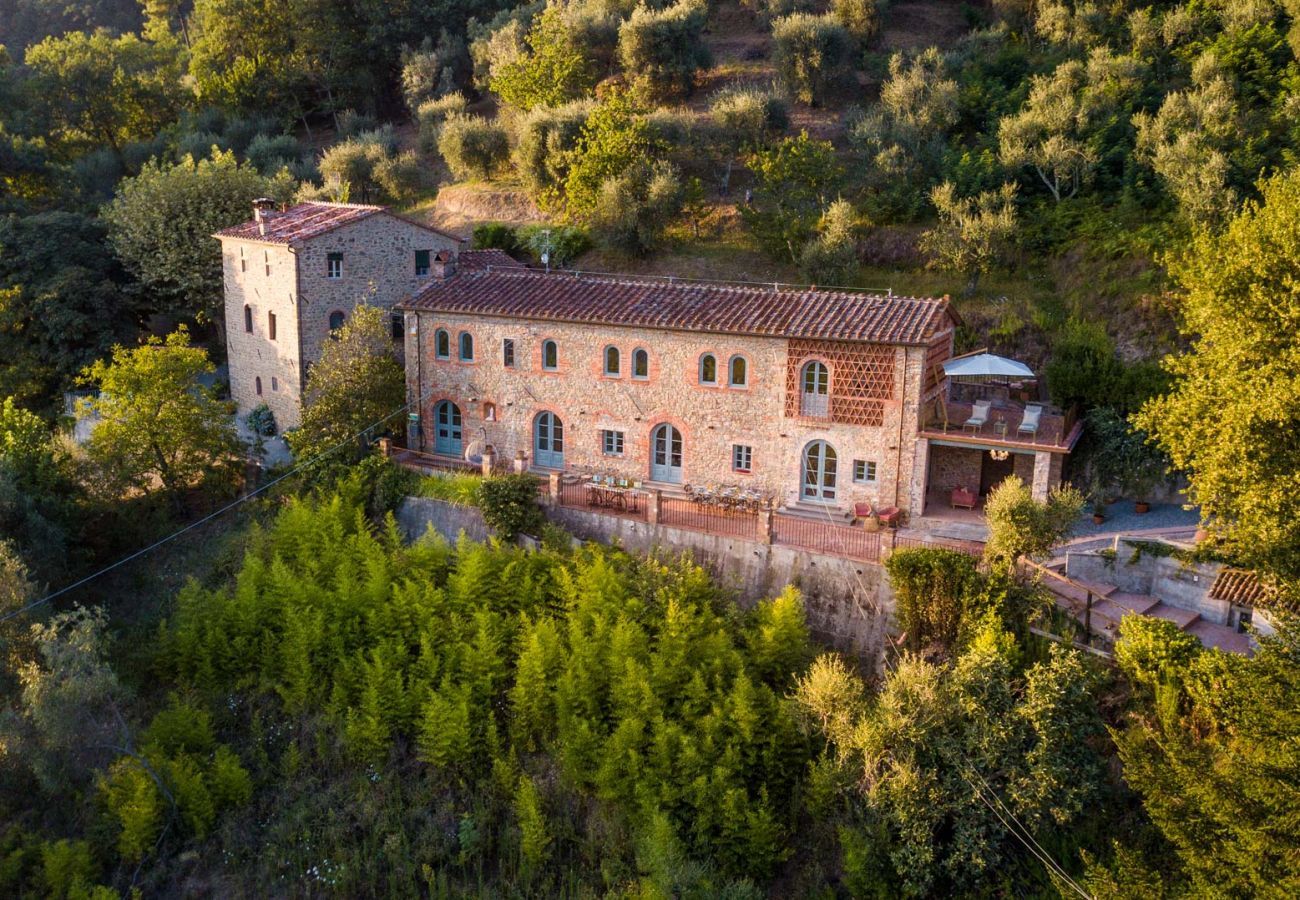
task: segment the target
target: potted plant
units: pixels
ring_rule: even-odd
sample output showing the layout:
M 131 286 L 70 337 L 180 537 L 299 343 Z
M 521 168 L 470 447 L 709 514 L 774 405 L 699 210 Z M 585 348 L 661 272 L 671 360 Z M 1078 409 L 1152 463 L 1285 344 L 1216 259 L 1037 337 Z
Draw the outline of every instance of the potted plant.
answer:
M 1106 515 L 1106 504 L 1103 498 L 1099 496 L 1092 502 L 1092 518 L 1095 525 L 1100 525 L 1104 522 Z

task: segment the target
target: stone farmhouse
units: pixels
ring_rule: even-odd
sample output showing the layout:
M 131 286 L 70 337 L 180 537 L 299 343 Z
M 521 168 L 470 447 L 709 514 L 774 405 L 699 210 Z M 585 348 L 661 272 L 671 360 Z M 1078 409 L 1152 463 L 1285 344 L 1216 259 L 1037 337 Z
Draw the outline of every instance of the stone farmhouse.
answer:
M 279 211 L 271 200 L 258 200 L 252 220 L 216 233 L 221 243 L 231 393 L 241 415 L 265 402 L 281 429 L 297 426 L 307 373 L 332 331 L 340 327 L 360 302 L 391 311 L 396 301 L 417 291 L 433 276 L 435 254 L 460 248 L 459 239 L 398 216 L 379 206 L 310 202 Z M 394 321 L 393 334 L 400 351 L 402 326 L 400 316 Z
M 924 528 L 924 519 L 981 521 L 982 496 L 1009 474 L 1018 474 L 1041 499 L 1061 481 L 1062 463 L 1081 432 L 1071 417 L 1045 407 L 1034 415 L 1027 396 L 1002 395 L 992 410 L 955 390 L 942 365 L 953 357 L 957 316 L 946 301 L 839 290 L 541 270 L 525 267 L 500 250 L 464 251 L 458 239 L 375 206 L 311 202 L 278 211 L 270 201 L 257 201 L 252 220 L 220 232 L 231 389 L 241 415 L 265 402 L 281 429 L 297 426 L 308 370 L 328 338 L 362 302 L 390 311 L 396 351 L 405 363 L 410 403 L 407 448 L 450 464 L 478 458 L 490 445 L 496 459 L 530 471 L 617 477 L 672 493 L 693 485 L 759 492 L 787 511 L 848 518 L 863 506 L 899 510 Z
M 440 457 L 475 457 L 490 445 L 498 458 L 540 472 L 599 473 L 671 492 L 705 484 L 757 489 L 787 510 L 846 517 L 862 504 L 921 515 L 978 516 L 979 495 L 1015 471 L 1042 497 L 1061 480 L 1061 461 L 1079 435 L 1062 416 L 1046 415 L 1042 429 L 1026 436 L 1017 428 L 1025 406 L 1012 404 L 986 427 L 964 428 L 972 407 L 950 401 L 942 363 L 952 357 L 957 318 L 947 301 L 810 288 L 543 271 L 517 265 L 495 250 L 500 265 L 467 253 L 447 261 L 437 276 L 396 307 L 406 313 L 406 371 L 413 410 L 407 446 Z M 977 495 L 966 510 L 950 502 L 957 487 Z

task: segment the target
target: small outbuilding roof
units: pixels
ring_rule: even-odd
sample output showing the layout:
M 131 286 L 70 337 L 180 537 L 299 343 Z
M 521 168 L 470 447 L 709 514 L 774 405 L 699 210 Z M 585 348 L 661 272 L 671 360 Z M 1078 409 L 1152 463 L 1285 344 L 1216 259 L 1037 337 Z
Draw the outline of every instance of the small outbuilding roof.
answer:
M 899 344 L 924 344 L 953 323 L 947 300 L 891 296 L 862 292 L 781 285 L 737 284 L 561 271 L 551 272 L 515 266 L 490 266 L 480 271 L 465 270 L 444 280 L 433 282 L 399 307 L 411 310 L 662 329 Z

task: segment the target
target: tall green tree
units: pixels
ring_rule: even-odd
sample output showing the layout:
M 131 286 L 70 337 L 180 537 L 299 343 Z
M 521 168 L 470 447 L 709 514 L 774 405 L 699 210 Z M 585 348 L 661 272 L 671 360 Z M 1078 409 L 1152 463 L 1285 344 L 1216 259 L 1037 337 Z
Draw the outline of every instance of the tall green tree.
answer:
M 1137 690 L 1138 706 L 1133 722 L 1115 735 L 1128 784 L 1142 796 L 1146 812 L 1173 847 L 1197 897 L 1285 897 L 1300 894 L 1300 834 L 1294 824 L 1300 820 L 1300 749 L 1293 738 L 1300 730 L 1300 634 L 1293 616 L 1285 616 L 1276 636 L 1261 639 L 1258 652 L 1251 658 L 1202 647 L 1196 638 L 1179 631 L 1171 622 L 1129 615 L 1121 623 L 1115 658 Z
M 107 146 L 120 156 L 125 144 L 150 138 L 177 118 L 182 104 L 181 70 L 175 47 L 153 44 L 132 35 L 114 36 L 102 30 L 89 34 L 75 31 L 58 38 L 51 37 L 28 49 L 24 62 L 31 73 L 28 88 L 55 144 L 71 153 Z
M 287 437 L 298 460 L 308 460 L 340 444 L 353 443 L 334 452 L 322 465 L 328 466 L 356 461 L 366 454 L 369 439 L 400 421 L 405 411 L 405 375 L 394 354 L 386 314 L 376 307 L 360 306 L 322 351 L 321 357 L 311 368 L 304 398 L 301 426 Z
M 250 218 L 254 199 L 265 196 L 285 200 L 291 195 L 295 182 L 286 171 L 268 179 L 250 164 L 240 164 L 232 152 L 216 151 L 210 159 L 195 160 L 192 156 L 172 166 L 155 160 L 147 164 L 138 176 L 121 181 L 114 199 L 102 212 L 112 247 L 127 269 L 141 281 L 151 310 L 221 324 L 223 299 L 220 246 L 211 236 L 218 230 Z
M 1182 330 L 1191 342 L 1191 351 L 1165 360 L 1176 381 L 1170 392 L 1147 403 L 1134 420 L 1149 433 L 1188 477 L 1191 499 L 1200 505 L 1203 517 L 1231 555 L 1276 577 L 1287 591 L 1300 594 L 1300 447 L 1295 438 L 1300 432 L 1300 258 L 1293 249 L 1300 245 L 1300 168 L 1261 182 L 1262 201 L 1250 204 L 1220 233 L 1200 232 L 1183 255 L 1174 260 L 1171 270 L 1181 289 Z
M 71 212 L 53 211 L 29 216 L 0 219 L 0 395 L 16 396 L 20 401 L 51 415 L 62 410 L 60 392 L 70 388 L 83 368 L 108 354 L 114 344 L 132 339 L 136 324 L 136 300 L 129 293 L 129 279 L 105 241 L 105 227 L 94 219 Z
M 844 172 L 830 143 L 811 138 L 806 131 L 794 137 L 788 137 L 773 146 L 756 151 L 747 161 L 756 178 L 754 202 L 741 208 L 741 217 L 770 255 L 796 262 L 844 180 Z
M 178 505 L 183 492 L 207 479 L 240 452 L 233 419 L 212 388 L 202 382 L 216 372 L 204 349 L 192 346 L 184 326 L 164 339 L 151 337 L 139 348 L 116 347 L 110 360 L 97 362 L 86 368 L 83 381 L 98 390 L 98 395 L 82 402 L 78 417 L 90 419 L 93 427 L 85 450 L 98 470 L 109 493 L 119 496 L 136 492 L 149 494 L 160 488 Z
M 564 19 L 564 7 L 560 4 L 548 4 L 544 11 L 534 20 L 526 39 L 529 51 L 494 67 L 489 87 L 507 104 L 523 111 L 539 106 L 556 107 L 585 96 L 595 85 L 598 75 L 583 48 L 575 45 Z

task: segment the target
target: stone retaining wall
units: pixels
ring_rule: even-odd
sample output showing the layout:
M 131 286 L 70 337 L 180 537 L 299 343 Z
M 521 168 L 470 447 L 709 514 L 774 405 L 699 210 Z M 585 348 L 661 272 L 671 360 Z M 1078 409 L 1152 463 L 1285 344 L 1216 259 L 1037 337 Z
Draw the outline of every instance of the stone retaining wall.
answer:
M 638 553 L 688 553 L 726 589 L 732 591 L 744 609 L 781 592 L 788 583 L 797 586 L 803 594 L 809 626 L 816 638 L 830 647 L 868 659 L 878 669 L 882 664 L 895 603 L 882 565 L 858 562 L 790 547 L 646 523 L 569 508 L 548 507 L 547 516 L 580 539 L 614 544 Z M 453 542 L 462 531 L 474 540 L 485 540 L 488 532 L 479 510 L 424 498 L 407 498 L 397 512 L 397 520 L 408 540 L 417 538 L 431 528 Z

